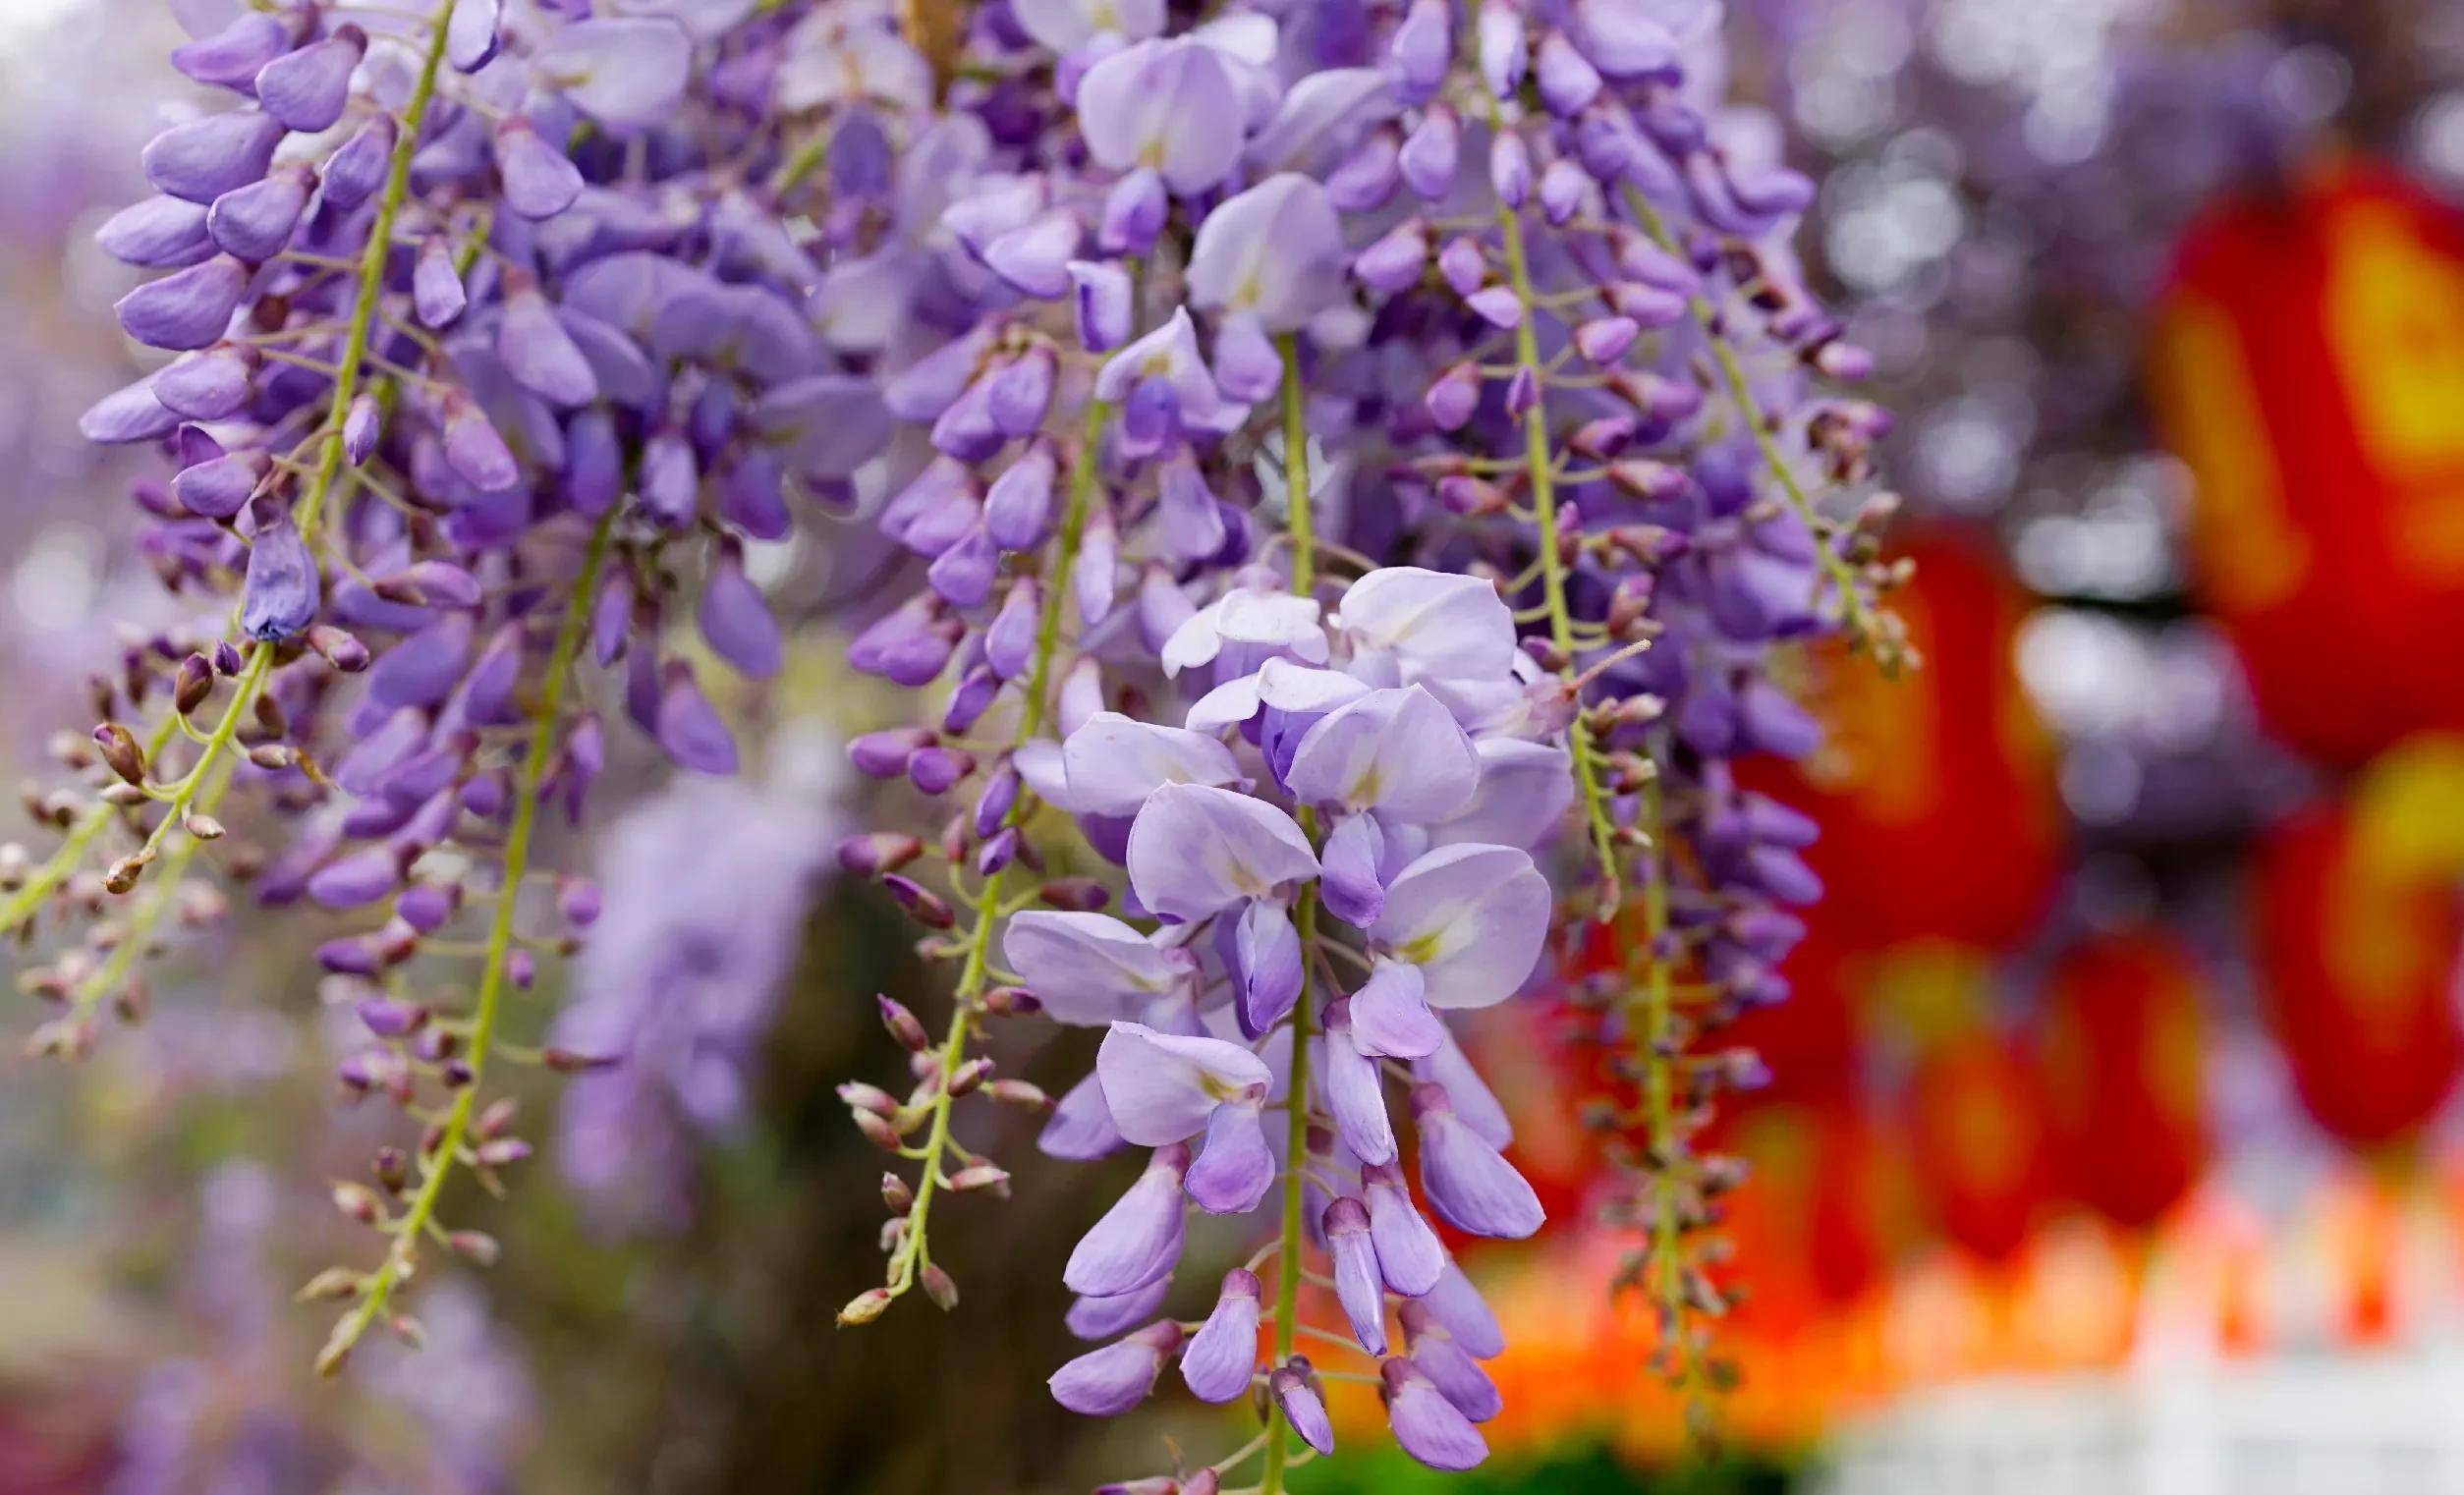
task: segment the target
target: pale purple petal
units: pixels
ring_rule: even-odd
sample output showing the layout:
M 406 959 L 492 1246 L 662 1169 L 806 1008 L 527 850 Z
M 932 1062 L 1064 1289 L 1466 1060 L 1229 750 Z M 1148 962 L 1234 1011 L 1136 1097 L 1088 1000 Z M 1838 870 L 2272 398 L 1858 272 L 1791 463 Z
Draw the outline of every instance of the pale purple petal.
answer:
M 1273 1079 L 1262 1060 L 1242 1046 L 1219 1039 L 1162 1033 L 1136 1022 L 1113 1023 L 1100 1047 L 1097 1068 L 1107 1108 L 1125 1138 L 1145 1146 L 1176 1142 L 1209 1129 L 1209 1118 L 1228 1102 L 1248 1101 L 1261 1103 Z
M 1372 942 L 1393 958 L 1421 968 L 1425 1001 L 1436 1008 L 1484 1007 L 1505 999 L 1529 976 L 1543 944 L 1554 900 L 1546 880 L 1524 851 L 1511 847 L 1461 845 L 1434 849 L 1404 869 L 1388 886 L 1384 910 L 1370 931 Z
M 1199 1158 L 1187 1173 L 1186 1191 L 1202 1208 L 1212 1214 L 1244 1214 L 1258 1208 L 1277 1174 L 1275 1160 L 1263 1135 L 1259 1108 L 1256 1103 L 1229 1103 L 1218 1106 L 1208 1121 Z
M 1181 1189 L 1190 1154 L 1188 1147 L 1176 1144 L 1157 1149 L 1144 1174 L 1076 1246 L 1064 1269 L 1064 1282 L 1074 1293 L 1093 1297 L 1117 1297 L 1145 1287 L 1169 1274 L 1182 1247 L 1185 1216 Z
M 1171 1281 L 1168 1275 L 1141 1289 L 1114 1297 L 1083 1297 L 1076 1300 L 1063 1320 L 1070 1333 L 1083 1340 L 1108 1340 L 1151 1319 L 1170 1293 Z
M 1226 1274 L 1217 1302 L 1183 1352 L 1180 1369 L 1192 1393 L 1202 1401 L 1216 1404 L 1232 1401 L 1250 1388 L 1258 1363 L 1258 1331 L 1261 1315 L 1262 1284 L 1256 1274 L 1240 1267 Z
M 1324 1210 L 1321 1223 L 1327 1250 L 1331 1257 L 1337 1298 L 1359 1344 L 1372 1355 L 1382 1355 L 1386 1347 L 1383 1301 L 1384 1287 L 1372 1238 L 1368 1211 L 1359 1199 L 1346 1195 L 1335 1198 Z
M 1155 790 L 1166 784 L 1234 785 L 1244 779 L 1239 763 L 1221 742 L 1197 732 L 1137 721 L 1118 712 L 1099 712 L 1071 734 L 1063 746 L 1063 759 L 1068 778 L 1071 809 L 1116 816 L 1136 814 Z
M 689 80 L 693 54 L 692 37 L 673 22 L 662 19 L 610 17 L 570 24 L 559 28 L 531 57 L 532 73 L 541 85 L 559 92 L 587 114 L 615 127 L 656 124 L 672 112 Z
M 1236 1003 L 1242 1029 L 1253 1038 L 1268 1031 L 1296 1003 L 1304 983 L 1303 954 L 1299 934 L 1286 908 L 1278 901 L 1260 899 L 1243 908 L 1234 938 L 1233 975 L 1237 984 Z
M 1368 979 L 1351 997 L 1351 1020 L 1358 1045 L 1369 1055 L 1416 1060 L 1440 1050 L 1448 1039 L 1443 1024 L 1429 1010 L 1424 998 L 1424 980 L 1419 967 L 1392 961 L 1378 961 Z
M 1045 1155 L 1079 1161 L 1091 1161 L 1106 1156 L 1128 1144 L 1112 1122 L 1103 1099 L 1099 1077 L 1092 1072 L 1062 1096 L 1038 1136 L 1037 1146 Z
M 1165 1357 L 1181 1341 L 1178 1325 L 1165 1320 L 1107 1347 L 1088 1353 L 1066 1363 L 1047 1382 L 1057 1403 L 1082 1415 L 1108 1416 L 1125 1413 L 1147 1398 L 1159 1374 Z
M 1139 812 L 1130 836 L 1127 858 L 1131 883 L 1144 907 L 1159 914 L 1186 921 L 1204 917 L 1253 900 L 1273 897 L 1283 886 L 1315 876 L 1318 865 L 1305 836 L 1288 815 L 1272 805 L 1224 789 L 1195 784 L 1170 784 L 1155 790 Z
M 1413 567 L 1392 567 L 1370 573 L 1352 584 L 1332 622 L 1353 638 L 1355 648 L 1394 656 L 1408 679 L 1425 675 L 1481 679 L 1509 672 L 1517 649 L 1512 613 L 1491 583 L 1478 577 L 1445 574 Z
M 1478 1467 L 1487 1456 L 1488 1448 L 1479 1430 L 1419 1367 L 1406 1359 L 1393 1358 L 1381 1365 L 1381 1395 L 1385 1401 L 1389 1422 L 1398 1444 L 1415 1460 L 1439 1470 L 1459 1471 Z
M 1353 1153 L 1368 1163 L 1392 1162 L 1397 1155 L 1397 1143 L 1375 1060 L 1362 1053 L 1354 1041 L 1347 1019 L 1330 1006 L 1328 1013 L 1328 1030 L 1321 1046 L 1324 1068 L 1321 1085 L 1341 1140 Z
M 1363 1173 L 1364 1191 L 1370 1215 L 1372 1236 L 1386 1286 L 1405 1297 L 1418 1298 L 1436 1287 L 1448 1260 L 1436 1234 L 1413 1204 L 1401 1172 L 1391 1163 L 1372 1163 Z
M 1297 798 L 1355 811 L 1375 811 L 1383 823 L 1419 824 L 1445 819 L 1463 809 L 1480 784 L 1480 762 L 1475 747 L 1442 703 L 1422 687 L 1376 691 L 1330 713 L 1312 727 L 1300 743 L 1283 779 Z
M 1189 958 L 1183 953 L 1159 947 L 1126 923 L 1103 914 L 1032 910 L 1013 915 L 1003 935 L 1004 962 L 1017 972 L 1055 1021 L 1082 1026 L 1108 1024 L 1142 1011 L 1146 1003 L 1178 987 L 1188 977 Z
M 1420 1173 L 1423 1193 L 1441 1220 L 1469 1234 L 1498 1239 L 1525 1239 L 1539 1231 L 1546 1216 L 1530 1184 L 1501 1154 L 1455 1115 L 1442 1087 L 1425 1084 L 1416 1088 L 1412 1097 L 1421 1140 Z
M 1268 331 L 1282 333 L 1299 329 L 1341 296 L 1344 247 L 1340 223 L 1323 188 L 1312 179 L 1293 172 L 1271 177 L 1216 206 L 1199 227 L 1186 276 L 1191 303 L 1202 309 L 1254 316 Z

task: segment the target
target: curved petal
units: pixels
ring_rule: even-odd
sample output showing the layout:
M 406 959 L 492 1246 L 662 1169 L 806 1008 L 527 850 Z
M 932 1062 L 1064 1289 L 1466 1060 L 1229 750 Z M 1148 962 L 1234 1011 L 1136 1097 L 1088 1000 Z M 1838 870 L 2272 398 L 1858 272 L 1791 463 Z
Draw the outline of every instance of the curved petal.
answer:
M 1166 993 L 1182 982 L 1190 968 L 1186 955 L 1158 947 L 1123 921 L 1102 914 L 1034 910 L 1014 914 L 1003 936 L 1003 956 L 1056 1021 L 1081 1026 L 1109 1023 L 1138 1011 L 1148 999 Z
M 1185 1190 L 1204 1209 L 1212 1214 L 1245 1214 L 1259 1207 L 1276 1176 L 1275 1160 L 1263 1134 L 1260 1111 L 1255 1104 L 1226 1104 L 1217 1107 L 1207 1124 L 1205 1139 L 1197 1161 L 1188 1172 Z
M 1142 722 L 1116 712 L 1099 712 L 1071 734 L 1062 748 L 1072 807 L 1083 812 L 1134 816 L 1154 790 L 1166 784 L 1191 783 L 1219 786 L 1237 783 L 1244 777 L 1235 758 L 1221 743 L 1199 732 Z
M 1158 914 L 1186 921 L 1205 917 L 1251 900 L 1273 897 L 1283 885 L 1316 876 L 1318 862 L 1299 827 L 1283 811 L 1266 803 L 1215 787 L 1174 783 L 1155 790 L 1140 811 L 1131 829 L 1127 858 L 1130 880 L 1143 906 Z
M 1523 850 L 1489 845 L 1462 845 L 1438 848 L 1418 858 L 1389 884 L 1384 911 L 1370 931 L 1372 941 L 1392 957 L 1420 967 L 1425 983 L 1425 1000 L 1438 1008 L 1484 1007 L 1505 999 L 1529 976 L 1544 939 L 1552 902 L 1548 884 Z
M 1097 1070 L 1108 1111 L 1124 1136 L 1145 1146 L 1179 1141 L 1209 1128 L 1209 1117 L 1227 1102 L 1248 1097 L 1262 1101 L 1272 1078 L 1264 1062 L 1247 1049 L 1221 1039 L 1164 1034 L 1136 1022 L 1114 1023 L 1099 1050 Z
M 1335 621 L 1359 648 L 1394 655 L 1409 675 L 1484 678 L 1506 674 L 1517 651 L 1512 613 L 1491 583 L 1479 578 L 1398 566 L 1372 572 L 1357 581 L 1346 594 Z
M 1409 823 L 1435 821 L 1453 815 L 1471 801 L 1481 782 L 1481 762 L 1474 745 L 1447 710 L 1428 690 L 1416 686 L 1374 692 L 1333 711 L 1309 729 L 1296 749 L 1284 781 L 1297 798 L 1378 813 L 1383 818 Z

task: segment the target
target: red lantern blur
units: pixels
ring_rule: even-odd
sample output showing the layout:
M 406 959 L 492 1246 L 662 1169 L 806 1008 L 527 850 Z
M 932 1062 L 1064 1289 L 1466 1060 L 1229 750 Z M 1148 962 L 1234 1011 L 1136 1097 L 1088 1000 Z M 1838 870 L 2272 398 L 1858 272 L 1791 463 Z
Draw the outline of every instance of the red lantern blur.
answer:
M 1820 1315 L 1848 1305 L 1881 1283 L 1887 1262 L 1888 1157 L 1859 1101 L 1845 1099 L 1814 1104 L 1763 1103 L 1738 1118 L 1728 1130 L 1729 1143 L 1750 1166 L 1752 1184 L 1734 1196 L 1727 1232 L 1736 1249 L 1730 1278 L 1749 1290 L 1734 1313 L 1740 1332 L 1786 1338 Z
M 2165 933 L 2150 930 L 2088 939 L 2065 953 L 2049 973 L 2037 1044 L 2057 1188 L 2117 1225 L 2136 1230 L 2152 1228 L 2189 1191 L 2204 1164 L 2208 1144 L 2202 1076 L 2202 976 L 2190 954 Z
M 2376 1147 L 2408 1138 L 2433 1117 L 2464 1069 L 2464 1039 L 2453 996 L 2464 924 L 2452 879 L 2408 868 L 2375 851 L 2359 819 L 2343 806 L 2321 806 L 2305 812 L 2280 828 L 2259 854 L 2251 903 L 2253 940 L 2264 1003 L 2303 1102 L 2324 1129 L 2355 1147 Z
M 2016 1258 L 2049 1191 L 2050 1168 L 2044 1101 L 2035 1073 L 2016 1044 L 1983 1024 L 1969 1024 L 1936 1039 L 1919 1056 L 1908 1093 L 1908 1143 L 1918 1191 L 1938 1231 L 1965 1251 L 1988 1264 L 2004 1264 Z
M 2333 763 L 2358 763 L 2411 729 L 2464 724 L 2464 678 L 2430 641 L 2464 634 L 2464 217 L 2378 163 L 2344 159 L 2291 186 L 2284 196 L 2238 196 L 2212 207 L 2185 239 L 2157 317 L 2151 378 L 2161 431 L 2197 478 L 2192 536 L 2197 593 L 2234 640 L 2269 728 L 2304 752 Z
M 2035 924 L 2060 870 L 2060 819 L 2049 744 L 2017 680 L 2012 653 L 2026 599 L 1981 542 L 1961 532 L 1939 528 L 1893 540 L 1893 549 L 1915 561 L 1914 579 L 1890 600 L 1924 665 L 1899 679 L 1884 678 L 1862 658 L 1823 656 L 1815 693 L 1827 731 L 1823 748 L 1798 774 L 1753 765 L 1755 783 L 1818 820 L 1822 836 L 1805 855 L 1828 890 L 1814 914 L 1843 949 L 1871 950 L 1904 940 L 1935 936 L 1985 948 L 2001 948 Z

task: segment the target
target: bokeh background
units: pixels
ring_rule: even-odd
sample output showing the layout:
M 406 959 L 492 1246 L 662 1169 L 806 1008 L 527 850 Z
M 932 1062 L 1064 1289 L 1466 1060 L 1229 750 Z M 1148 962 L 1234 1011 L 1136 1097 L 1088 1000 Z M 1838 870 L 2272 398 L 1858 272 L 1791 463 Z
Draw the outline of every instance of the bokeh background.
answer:
M 1876 356 L 1914 579 L 1896 601 L 1928 668 L 1896 685 L 1822 656 L 1794 662 L 1832 738 L 1790 793 L 1817 810 L 1829 899 L 1791 969 L 1796 999 L 1748 1025 L 1773 1081 L 1721 1128 L 1756 1173 L 1732 1215 L 1728 1345 L 1744 1369 L 1714 1460 L 1689 1451 L 1638 1312 L 1610 1305 L 1622 1241 L 1582 1225 L 1596 1162 L 1577 1119 L 1593 1067 L 1543 981 L 1480 1033 L 1559 1229 L 1473 1262 L 1510 1324 L 1497 1460 L 1455 1491 L 2453 1491 L 2464 1470 L 2464 8 L 2445 0 L 1730 0 L 1739 93 L 1823 189 L 1799 249 Z M 313 936 L 250 920 L 164 970 L 152 1022 L 73 1072 L 0 1052 L 0 1495 L 351 1492 L 1036 1492 L 1079 1489 L 1172 1429 L 1170 1412 L 1098 1425 L 1061 1415 L 1039 1383 L 1069 1352 L 1057 1263 L 1120 1179 L 1057 1164 L 949 1239 L 964 1303 L 843 1333 L 831 1313 L 874 1275 L 874 1162 L 832 1093 L 839 1079 L 897 1068 L 864 998 L 917 978 L 886 910 L 826 874 L 846 800 L 834 744 L 879 715 L 818 631 L 766 711 L 763 771 L 656 797 L 580 850 L 607 881 L 606 938 L 520 1022 L 631 1056 L 621 1070 L 537 1095 L 547 1160 L 486 1223 L 512 1246 L 502 1266 L 424 1285 L 425 1350 L 373 1346 L 334 1384 L 307 1372 L 323 1322 L 287 1296 L 350 1239 L 322 1197 L 370 1141 L 325 1082 L 323 1015 L 292 973 Z M 87 237 L 139 189 L 137 148 L 194 101 L 162 59 L 178 32 L 160 0 L 0 0 L 0 760 L 28 770 L 121 645 L 114 629 L 166 608 L 123 524 L 128 471 L 76 437 L 76 414 L 138 366 L 107 311 L 132 282 Z M 767 557 L 813 614 L 868 583 L 868 556 Z M 1370 1456 L 1304 1470 L 1306 1495 L 1423 1489 L 1415 1467 Z M 1004 1060 L 1027 1078 L 1071 1073 L 1083 1033 Z

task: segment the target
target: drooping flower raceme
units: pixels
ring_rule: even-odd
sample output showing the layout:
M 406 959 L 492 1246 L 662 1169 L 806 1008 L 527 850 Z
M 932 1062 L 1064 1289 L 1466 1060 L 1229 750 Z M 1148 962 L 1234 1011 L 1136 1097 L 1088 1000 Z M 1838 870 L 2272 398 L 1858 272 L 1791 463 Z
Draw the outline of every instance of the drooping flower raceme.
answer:
M 1811 386 L 1860 369 L 1786 251 L 1808 184 L 1730 141 L 1714 104 L 1716 0 L 1219 8 L 1192 27 L 1155 4 L 881 5 L 430 0 L 222 13 L 175 60 L 230 106 L 168 130 L 144 154 L 157 196 L 105 226 L 110 252 L 157 273 L 120 305 L 130 334 L 176 357 L 87 415 L 89 435 L 158 447 L 173 475 L 142 487 L 148 557 L 207 621 L 131 649 L 71 764 L 88 788 L 40 803 L 59 849 L 12 873 L 0 930 L 131 898 L 128 916 L 54 942 L 28 985 L 69 1002 L 41 1046 L 82 1052 L 107 1000 L 141 1012 L 140 960 L 170 911 L 212 912 L 186 876 L 231 813 L 270 854 L 232 858 L 264 905 L 312 905 L 354 920 L 316 958 L 368 1035 L 343 1080 L 440 1119 L 336 1202 L 391 1236 L 382 1261 L 312 1285 L 349 1303 L 326 1363 L 382 1318 L 430 1239 L 484 1260 L 494 1243 L 438 1218 L 457 1170 L 492 1178 L 527 1155 L 506 1105 L 480 1099 L 506 1000 L 610 913 L 590 881 L 534 864 L 541 806 L 582 817 L 619 713 L 686 773 L 738 768 L 730 709 L 792 657 L 756 564 L 813 508 L 862 520 L 897 562 L 857 606 L 847 664 L 914 694 L 915 710 L 852 741 L 849 759 L 908 814 L 838 846 L 839 865 L 880 884 L 955 976 L 937 1035 L 901 993 L 877 999 L 914 1071 L 904 1096 L 856 1080 L 841 1091 L 863 1133 L 893 1154 L 884 1278 L 842 1313 L 865 1322 L 913 1290 L 956 1303 L 927 1233 L 940 1195 L 1000 1193 L 1011 1174 L 957 1134 L 970 1097 L 1045 1114 L 1041 1149 L 1074 1160 L 1141 1148 L 1146 1164 L 1071 1254 L 1072 1329 L 1098 1345 L 1051 1377 L 1066 1406 L 1112 1415 L 1178 1378 L 1204 1402 L 1257 1397 L 1267 1426 L 1249 1451 L 1137 1485 L 1203 1495 L 1250 1457 L 1272 1495 L 1300 1451 L 1334 1448 L 1318 1371 L 1298 1345 L 1306 1259 L 1337 1285 L 1331 1354 L 1376 1385 L 1401 1447 L 1443 1469 L 1479 1462 L 1498 1328 L 1435 1229 L 1518 1240 L 1545 1224 L 1452 1015 L 1511 1000 L 1547 962 L 1552 932 L 1642 908 L 1625 971 L 1595 996 L 1636 1080 L 1612 1109 L 1639 1168 L 1620 1205 L 1651 1232 L 1642 1272 L 1686 1367 L 1717 1292 L 1682 1248 L 1729 1175 L 1686 1146 L 1726 1068 L 1693 1052 L 1701 1026 L 1785 990 L 1771 969 L 1798 932 L 1779 906 L 1812 898 L 1799 817 L 1735 788 L 1734 758 L 1808 750 L 1814 730 L 1767 671 L 1775 648 L 1835 629 L 1887 653 L 1870 536 L 1822 510 L 1820 486 L 1864 482 L 1882 416 Z M 1092 1070 L 1057 1099 L 998 1072 L 991 1030 L 1034 1013 L 1091 1032 Z M 1255 1221 L 1256 1258 L 1180 1273 L 1191 1210 Z M 1669 997 L 1680 968 L 1713 995 L 1698 1024 Z M 552 1046 L 537 1057 L 571 1071 L 608 1057 Z

